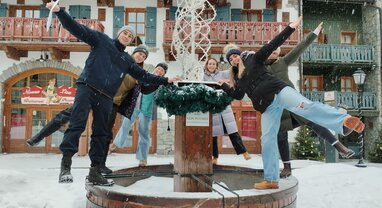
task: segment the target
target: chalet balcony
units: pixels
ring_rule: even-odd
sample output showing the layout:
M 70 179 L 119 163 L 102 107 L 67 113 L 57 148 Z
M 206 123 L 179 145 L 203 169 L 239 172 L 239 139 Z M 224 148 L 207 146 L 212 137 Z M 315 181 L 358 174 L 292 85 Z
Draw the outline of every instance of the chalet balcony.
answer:
M 47 18 L 24 18 L 4 17 L 0 17 L 0 49 L 5 51 L 8 57 L 17 60 L 21 57 L 27 57 L 28 51 L 48 51 L 52 54 L 52 58 L 56 60 L 60 60 L 64 58 L 69 58 L 70 52 L 82 52 L 91 51 L 88 45 L 81 42 L 62 27 L 61 23 L 56 19 L 53 20 L 50 30 L 46 31 Z M 105 27 L 97 20 L 93 19 L 77 19 L 76 21 L 93 29 L 103 32 Z
M 328 64 L 336 64 L 334 65 L 342 64 L 362 66 L 369 66 L 375 63 L 374 56 L 374 50 L 372 46 L 366 45 L 351 45 L 329 44 L 312 44 L 303 54 L 303 60 L 304 64 L 319 64 L 323 65 Z
M 222 50 L 227 43 L 234 43 L 239 45 L 244 50 L 252 50 L 256 51 L 270 40 L 274 38 L 280 31 L 290 24 L 286 22 L 250 22 L 230 21 L 226 22 L 222 21 L 213 21 L 210 25 L 210 32 L 208 37 L 211 42 L 212 46 L 210 50 L 211 54 L 222 54 Z M 171 50 L 171 43 L 173 39 L 173 33 L 175 29 L 175 21 L 164 21 L 163 36 L 164 38 L 163 45 L 166 56 Z M 282 53 L 286 53 L 299 42 L 299 31 L 297 30 L 285 42 L 282 47 Z M 191 28 L 186 28 L 182 36 L 186 37 Z M 203 37 L 200 35 L 196 37 L 197 42 Z
M 334 94 L 334 100 L 327 103 L 335 107 L 341 107 L 346 109 L 350 113 L 356 115 L 358 108 L 358 92 L 349 92 L 329 91 Z M 375 116 L 375 112 L 378 116 L 377 101 L 377 94 L 374 92 L 363 92 L 361 108 L 363 112 L 369 112 L 364 115 L 371 115 Z M 311 100 L 320 102 L 325 103 L 325 95 L 325 91 L 307 91 L 302 93 L 306 97 Z

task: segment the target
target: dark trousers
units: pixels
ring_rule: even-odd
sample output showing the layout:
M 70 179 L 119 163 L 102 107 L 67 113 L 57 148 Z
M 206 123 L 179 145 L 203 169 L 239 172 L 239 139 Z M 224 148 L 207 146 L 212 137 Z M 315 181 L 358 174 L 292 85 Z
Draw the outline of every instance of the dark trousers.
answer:
M 100 164 L 103 162 L 105 153 L 105 147 L 110 136 L 108 128 L 108 120 L 112 109 L 113 103 L 112 99 L 109 98 L 88 86 L 80 83 L 77 88 L 75 100 L 72 110 L 69 127 L 65 132 L 63 140 L 60 146 L 60 150 L 62 151 L 64 157 L 72 157 L 78 150 L 79 139 L 82 133 L 85 129 L 90 110 L 92 109 L 93 117 L 89 156 L 91 160 L 91 166 L 95 166 Z
M 105 165 L 107 159 L 110 143 L 112 142 L 113 138 L 113 134 L 112 130 L 114 126 L 115 121 L 118 109 L 118 107 L 114 105 L 113 106 L 113 107 L 107 123 L 108 129 L 109 132 L 107 141 L 104 152 L 103 165 Z
M 293 114 L 291 114 L 292 118 L 293 129 L 301 125 L 306 125 L 311 128 L 316 135 L 321 139 L 325 140 L 331 144 L 338 140 L 337 139 L 329 130 L 315 123 L 309 121 L 306 123 L 301 124 L 296 121 L 298 120 L 293 119 Z M 288 139 L 288 135 L 287 131 L 279 131 L 278 134 L 278 145 L 280 156 L 282 161 L 289 161 L 290 159 L 289 146 Z
M 238 132 L 236 132 L 228 135 L 234 148 L 237 155 L 242 154 L 246 152 L 247 152 L 246 148 L 243 143 L 242 139 Z M 219 154 L 218 146 L 217 137 L 213 137 L 213 156 L 214 158 L 218 158 Z

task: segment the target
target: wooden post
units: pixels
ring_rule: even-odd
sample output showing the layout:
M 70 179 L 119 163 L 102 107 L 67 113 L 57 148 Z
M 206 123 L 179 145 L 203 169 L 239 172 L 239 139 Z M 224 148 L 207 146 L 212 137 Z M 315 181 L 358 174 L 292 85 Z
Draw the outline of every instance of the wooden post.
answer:
M 212 174 L 212 117 L 210 113 L 204 114 L 201 113 L 196 116 L 199 121 L 193 122 L 195 114 L 191 114 L 176 116 L 175 121 L 175 146 L 174 169 L 179 174 L 174 176 L 174 192 L 211 192 L 211 190 L 191 177 L 190 174 Z M 212 187 L 212 182 L 201 176 L 197 177 Z

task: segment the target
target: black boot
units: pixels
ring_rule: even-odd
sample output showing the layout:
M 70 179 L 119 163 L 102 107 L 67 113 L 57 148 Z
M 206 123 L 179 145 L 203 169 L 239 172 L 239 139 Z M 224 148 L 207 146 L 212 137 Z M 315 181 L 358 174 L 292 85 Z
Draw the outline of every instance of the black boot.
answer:
M 101 164 L 100 166 L 100 170 L 102 174 L 111 174 L 113 171 L 107 167 L 106 166 L 105 164 Z
M 107 180 L 101 173 L 101 169 L 100 165 L 96 165 L 98 166 L 91 167 L 89 171 L 89 175 L 87 177 L 88 182 L 94 184 L 92 185 L 110 186 L 114 184 L 113 180 Z
M 62 111 L 58 114 L 46 125 L 41 129 L 39 133 L 38 133 L 30 139 L 29 139 L 26 141 L 28 145 L 33 146 L 34 146 L 44 139 L 46 137 L 47 137 L 61 128 L 61 126 L 67 123 L 69 123 L 68 122 L 70 118 L 71 109 L 69 108 Z
M 73 175 L 72 177 L 70 170 L 71 172 L 71 166 L 72 162 L 71 157 L 67 156 L 63 156 L 61 163 L 61 171 L 59 177 L 59 183 L 72 183 L 73 181 Z
M 338 142 L 333 145 L 342 157 L 347 158 L 353 157 L 352 156 L 356 153 L 353 150 L 349 149 L 342 144 L 342 143 L 338 141 Z
M 290 176 L 291 176 L 291 165 L 288 161 L 288 163 L 283 163 L 284 167 L 285 168 L 281 171 L 280 175 L 280 178 L 286 178 Z

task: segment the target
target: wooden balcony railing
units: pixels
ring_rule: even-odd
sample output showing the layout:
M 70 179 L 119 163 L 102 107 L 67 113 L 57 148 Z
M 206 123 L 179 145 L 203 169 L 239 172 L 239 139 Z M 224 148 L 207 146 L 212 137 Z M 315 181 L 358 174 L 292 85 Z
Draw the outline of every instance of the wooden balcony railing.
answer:
M 335 98 L 334 102 L 335 106 L 342 107 L 343 107 L 349 110 L 354 110 L 358 109 L 358 98 L 357 100 L 358 93 L 356 92 L 340 92 L 336 91 L 335 94 Z M 377 106 L 377 97 L 376 93 L 372 92 L 363 92 L 361 109 L 366 110 L 376 110 Z M 302 93 L 304 96 L 313 101 L 325 102 L 324 101 L 324 96 L 325 92 L 323 91 L 307 91 Z
M 343 63 L 347 64 L 352 63 L 358 63 L 362 64 L 369 63 L 374 63 L 374 50 L 372 46 L 366 45 L 350 45 L 328 44 L 312 44 L 303 54 L 303 62 L 308 63 L 313 63 L 315 62 L 320 63 L 324 62 L 337 63 Z
M 77 42 L 78 40 L 65 29 L 62 26 L 58 19 L 53 19 L 51 27 L 48 33 L 46 29 L 47 18 L 26 18 L 4 17 L 0 17 L 0 41 L 48 41 Z M 103 32 L 104 28 L 102 24 L 97 20 L 95 19 L 77 19 L 76 21 L 93 29 Z
M 290 23 L 284 22 L 245 22 L 231 21 L 227 22 L 219 21 L 213 21 L 210 25 L 211 30 L 208 37 L 213 45 L 230 43 L 234 43 L 244 45 L 262 45 L 266 43 L 270 40 L 274 38 L 280 31 L 286 27 Z M 165 20 L 163 29 L 164 37 L 164 44 L 170 44 L 173 39 L 173 34 L 175 27 L 175 21 L 171 21 Z M 296 45 L 299 41 L 299 32 L 295 31 L 288 39 L 283 45 Z M 185 29 L 181 36 L 186 37 L 190 33 L 191 27 Z M 203 38 L 200 34 L 196 39 L 198 41 Z

